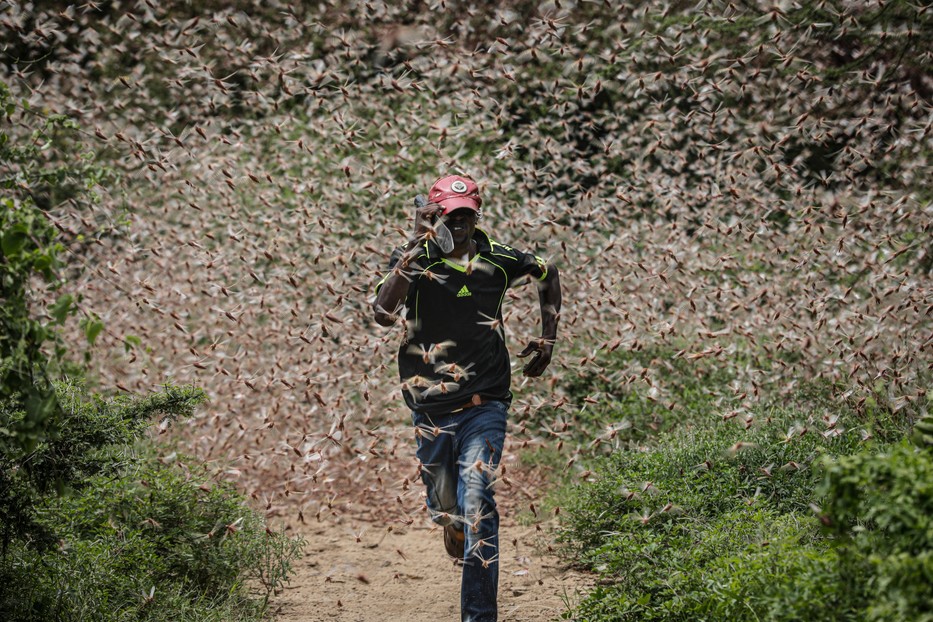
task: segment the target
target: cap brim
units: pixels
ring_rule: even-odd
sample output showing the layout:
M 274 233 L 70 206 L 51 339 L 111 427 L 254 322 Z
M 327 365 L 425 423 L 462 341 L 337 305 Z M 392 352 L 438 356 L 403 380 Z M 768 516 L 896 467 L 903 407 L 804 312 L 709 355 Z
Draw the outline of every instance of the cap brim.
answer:
M 448 199 L 442 200 L 437 202 L 443 209 L 442 213 L 445 215 L 457 209 L 468 208 L 478 212 L 479 210 L 479 205 L 472 199 L 464 197 L 453 197 Z

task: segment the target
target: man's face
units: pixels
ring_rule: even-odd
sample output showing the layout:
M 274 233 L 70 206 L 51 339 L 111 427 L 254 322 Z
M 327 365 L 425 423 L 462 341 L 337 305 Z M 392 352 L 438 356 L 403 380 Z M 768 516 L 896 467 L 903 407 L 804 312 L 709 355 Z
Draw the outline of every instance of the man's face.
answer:
M 446 225 L 450 231 L 455 245 L 459 246 L 472 238 L 477 220 L 477 212 L 469 208 L 460 208 L 451 212 L 444 217 Z

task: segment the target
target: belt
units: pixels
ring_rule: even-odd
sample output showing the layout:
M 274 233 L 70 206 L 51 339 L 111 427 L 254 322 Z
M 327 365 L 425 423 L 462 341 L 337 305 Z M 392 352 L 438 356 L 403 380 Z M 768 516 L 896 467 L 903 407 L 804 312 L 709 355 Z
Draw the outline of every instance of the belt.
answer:
M 484 398 L 478 394 L 474 394 L 470 401 L 451 411 L 453 413 L 459 412 L 473 407 L 479 406 L 491 400 L 484 399 Z

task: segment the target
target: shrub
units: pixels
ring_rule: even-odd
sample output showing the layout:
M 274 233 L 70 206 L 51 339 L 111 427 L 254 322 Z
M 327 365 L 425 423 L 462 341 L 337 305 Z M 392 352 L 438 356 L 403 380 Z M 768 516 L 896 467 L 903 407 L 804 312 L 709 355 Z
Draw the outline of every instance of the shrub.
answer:
M 603 575 L 602 585 L 592 592 L 572 615 L 579 620 L 862 620 L 870 603 L 874 571 L 869 558 L 835 546 L 835 538 L 820 527 L 835 506 L 828 502 L 823 513 L 814 512 L 824 494 L 832 497 L 837 493 L 819 488 L 825 459 L 874 451 L 863 421 L 854 413 L 822 416 L 786 407 L 772 409 L 746 430 L 738 418 L 727 421 L 709 418 L 706 423 L 659 436 L 656 445 L 641 451 L 619 451 L 599 462 L 596 482 L 575 489 L 569 496 L 563 538 L 576 560 Z M 897 558 L 899 571 L 920 576 L 926 562 Z M 884 610 L 903 614 L 905 608 Z M 839 458 L 843 465 L 856 458 Z
M 574 613 L 575 620 L 697 620 L 859 620 L 852 608 L 835 551 L 819 538 L 818 526 L 812 517 L 798 514 L 783 515 L 761 508 L 745 507 L 721 514 L 714 520 L 679 530 L 676 536 L 648 528 L 614 539 L 608 549 L 628 549 L 628 559 L 613 582 L 596 588 Z
M 844 430 L 840 435 L 826 434 L 827 424 L 804 413 L 791 410 L 773 410 L 760 418 L 766 419 L 746 430 L 740 419 L 721 421 L 719 417 L 709 416 L 706 424 L 660 436 L 653 447 L 646 451 L 617 451 L 600 464 L 600 478 L 591 485 L 580 489 L 573 504 L 575 512 L 569 524 L 576 540 L 586 545 L 599 539 L 601 533 L 615 531 L 627 516 L 649 514 L 658 519 L 669 513 L 658 513 L 669 503 L 675 506 L 681 521 L 712 517 L 747 502 L 764 503 L 782 512 L 805 511 L 813 498 L 813 490 L 820 477 L 810 465 L 821 454 L 854 453 L 862 444 L 862 437 L 856 421 L 835 420 L 832 430 Z
M 57 399 L 69 414 L 57 439 L 44 441 L 21 463 L 6 462 L 2 468 L 0 519 L 6 541 L 0 571 L 0 618 L 12 620 L 259 619 L 269 595 L 286 581 L 291 562 L 300 552 L 302 542 L 266 528 L 262 519 L 230 485 L 212 482 L 206 470 L 158 460 L 143 436 L 153 416 L 175 419 L 189 414 L 204 397 L 202 391 L 188 387 L 166 387 L 162 392 L 143 398 L 89 399 L 80 385 L 59 384 Z M 61 485 L 63 495 L 47 494 L 53 484 Z
M 61 418 L 54 436 L 47 437 L 28 453 L 11 446 L 0 453 L 0 527 L 2 531 L 2 550 L 4 554 L 13 537 L 27 541 L 41 551 L 55 543 L 56 535 L 47 522 L 39 520 L 38 511 L 54 491 L 62 492 L 69 488 L 81 489 L 93 485 L 92 475 L 119 475 L 133 459 L 126 446 L 141 437 L 156 414 L 170 421 L 189 415 L 205 396 L 201 390 L 190 387 L 167 387 L 161 392 L 142 399 L 123 397 L 108 401 L 98 398 L 88 402 L 81 386 L 68 382 L 57 385 L 55 401 L 68 415 Z M 14 399 L 0 405 L 0 419 L 11 422 L 14 427 L 29 415 Z
M 879 454 L 859 454 L 825 460 L 823 481 L 820 488 L 828 530 L 839 538 L 839 554 L 847 565 L 864 568 L 867 574 L 866 585 L 869 597 L 865 620 L 933 620 L 933 600 L 930 596 L 930 586 L 933 581 L 933 455 L 927 450 L 917 449 L 903 442 Z
M 45 211 L 65 200 L 82 201 L 86 191 L 110 175 L 105 168 L 93 163 L 91 154 L 84 153 L 76 122 L 62 115 L 45 115 L 34 112 L 25 101 L 17 103 L 6 84 L 0 81 L 0 167 L 4 172 L 0 180 L 5 195 L 0 199 L 0 365 L 0 397 L 17 401 L 16 409 L 0 408 L 0 451 L 18 446 L 30 452 L 42 438 L 53 435 L 63 414 L 49 379 L 49 372 L 63 365 L 66 349 L 58 331 L 68 316 L 76 314 L 76 301 L 72 295 L 63 295 L 45 309 L 36 309 L 41 298 L 34 290 L 39 279 L 53 292 L 60 288 L 61 253 L 64 248 L 58 232 Z M 96 318 L 84 318 L 85 333 L 91 343 L 104 326 Z M 30 129 L 28 137 L 18 136 L 14 130 L 18 125 Z M 13 410 L 20 414 L 14 421 L 4 416 Z

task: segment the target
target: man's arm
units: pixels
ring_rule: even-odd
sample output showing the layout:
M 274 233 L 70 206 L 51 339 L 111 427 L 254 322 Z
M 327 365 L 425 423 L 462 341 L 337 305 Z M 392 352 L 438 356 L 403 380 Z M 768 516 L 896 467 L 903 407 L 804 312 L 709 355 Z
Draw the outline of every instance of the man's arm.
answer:
M 399 312 L 407 295 L 410 279 L 405 273 L 408 266 L 403 266 L 404 258 L 410 253 L 406 252 L 403 256 L 393 267 L 379 288 L 373 304 L 374 318 L 377 323 L 387 327 L 392 325 L 398 317 Z
M 377 323 L 383 326 L 391 326 L 396 320 L 406 298 L 411 280 L 406 274 L 409 264 L 418 258 L 423 240 L 433 231 L 431 219 L 441 208 L 434 203 L 416 209 L 414 234 L 405 247 L 401 256 L 380 286 L 373 304 L 374 318 Z
M 536 351 L 535 356 L 523 367 L 523 375 L 530 377 L 539 377 L 545 370 L 551 361 L 553 348 L 557 335 L 557 327 L 560 313 L 562 298 L 558 271 L 555 265 L 548 264 L 546 277 L 538 285 L 538 291 L 542 322 L 542 338 L 530 342 L 518 355 L 521 359 Z

